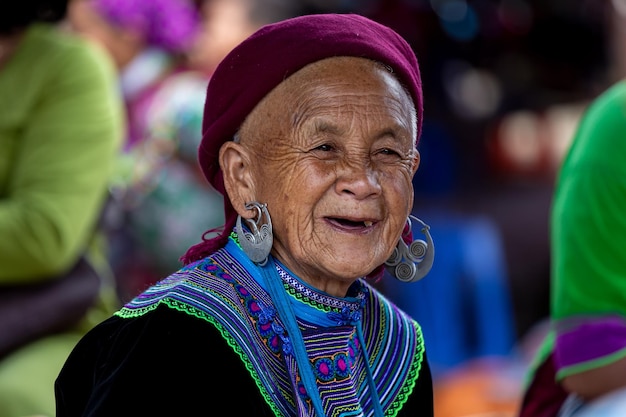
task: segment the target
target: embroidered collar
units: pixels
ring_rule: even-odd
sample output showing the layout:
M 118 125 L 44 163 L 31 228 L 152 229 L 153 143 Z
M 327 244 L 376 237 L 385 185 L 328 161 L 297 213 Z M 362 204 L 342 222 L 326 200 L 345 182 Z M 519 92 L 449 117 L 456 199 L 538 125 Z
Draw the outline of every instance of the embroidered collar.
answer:
M 289 296 L 292 306 L 297 317 L 304 320 L 320 326 L 330 327 L 336 325 L 354 324 L 359 321 L 368 291 L 367 287 L 360 281 L 355 282 L 351 287 L 351 293 L 356 295 L 342 298 L 334 297 L 316 289 L 301 281 L 293 275 L 281 264 L 277 262 L 277 272 L 283 282 L 285 290 Z
M 371 416 L 377 408 L 392 417 L 399 411 L 414 388 L 421 366 L 424 348 L 419 326 L 361 281 L 351 288 L 351 296 L 337 299 L 307 286 L 280 264 L 277 270 L 287 291 L 290 306 L 295 307 L 305 351 L 314 373 L 314 383 L 319 396 L 314 402 L 308 395 L 311 385 L 307 388 L 300 377 L 299 362 L 295 358 L 295 350 L 264 283 L 259 268 L 248 259 L 232 239 L 225 247 L 208 258 L 187 266 L 149 289 L 129 303 L 116 314 L 122 317 L 134 317 L 147 313 L 161 304 L 205 320 L 215 326 L 243 361 L 265 399 L 276 415 L 316 415 L 314 409 L 323 404 L 325 416 L 356 412 Z

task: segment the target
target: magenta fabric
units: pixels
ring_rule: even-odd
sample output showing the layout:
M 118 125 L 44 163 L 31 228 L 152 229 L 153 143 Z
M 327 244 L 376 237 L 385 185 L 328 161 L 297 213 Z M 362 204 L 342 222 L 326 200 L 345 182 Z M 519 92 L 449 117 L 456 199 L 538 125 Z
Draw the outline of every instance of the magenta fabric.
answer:
M 149 44 L 173 52 L 184 52 L 189 48 L 200 27 L 200 19 L 196 8 L 191 0 L 91 0 L 94 7 L 106 20 L 116 26 L 124 28 L 131 28 L 144 35 Z
M 556 382 L 555 377 L 556 372 L 553 355 L 551 355 L 536 369 L 532 380 L 523 397 L 517 417 L 556 417 L 568 395 L 561 385 Z
M 199 148 L 199 161 L 202 172 L 215 189 L 225 195 L 222 173 L 219 167 L 218 156 L 221 145 L 232 138 L 246 117 L 268 93 L 285 79 L 308 64 L 330 57 L 349 56 L 368 58 L 388 65 L 410 94 L 414 102 L 417 113 L 418 127 L 415 142 L 419 139 L 421 133 L 423 106 L 421 78 L 417 59 L 410 45 L 392 29 L 359 15 L 353 14 L 317 14 L 296 17 L 265 26 L 252 35 L 229 53 L 215 70 L 208 85 L 203 122 L 203 138 Z M 237 214 L 226 197 L 224 201 L 225 219 L 224 233 L 190 248 L 181 259 L 186 263 L 199 259 L 224 245 L 228 234 L 235 225 Z
M 587 319 L 566 331 L 557 329 L 557 335 L 555 349 L 555 360 L 557 372 L 563 368 L 579 364 L 604 357 L 622 350 L 626 347 L 626 321 L 623 317 L 612 316 Z

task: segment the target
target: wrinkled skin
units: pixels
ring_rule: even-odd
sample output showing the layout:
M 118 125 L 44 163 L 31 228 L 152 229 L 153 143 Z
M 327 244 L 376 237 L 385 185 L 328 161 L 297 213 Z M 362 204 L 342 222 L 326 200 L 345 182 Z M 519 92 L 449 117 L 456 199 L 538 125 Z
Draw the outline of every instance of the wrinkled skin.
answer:
M 415 148 L 416 126 L 415 109 L 411 99 L 394 76 L 380 64 L 362 58 L 336 57 L 310 64 L 281 83 L 259 103 L 243 124 L 239 133 L 239 143 L 229 141 L 221 147 L 220 156 L 227 192 L 235 209 L 244 218 L 256 218 L 256 210 L 245 210 L 245 202 L 256 201 L 267 204 L 273 224 L 274 242 L 272 254 L 303 280 L 312 286 L 335 296 L 345 296 L 348 287 L 357 279 L 370 273 L 390 256 L 400 236 L 413 204 L 412 179 L 419 165 L 419 154 Z

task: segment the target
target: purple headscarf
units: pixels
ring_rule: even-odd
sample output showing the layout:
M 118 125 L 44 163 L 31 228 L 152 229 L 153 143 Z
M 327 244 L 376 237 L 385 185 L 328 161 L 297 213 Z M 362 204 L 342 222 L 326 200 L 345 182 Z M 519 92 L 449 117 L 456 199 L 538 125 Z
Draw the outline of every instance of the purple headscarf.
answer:
M 106 20 L 117 26 L 124 28 L 132 28 L 143 34 L 149 44 L 153 45 L 172 52 L 182 52 L 189 48 L 191 42 L 199 28 L 200 21 L 196 8 L 190 0 L 90 0 L 94 7 Z
M 308 64 L 327 58 L 338 56 L 348 56 L 368 58 L 387 65 L 411 95 L 417 112 L 417 127 L 416 144 L 421 134 L 423 107 L 421 80 L 417 59 L 409 44 L 392 29 L 359 15 L 353 14 L 318 14 L 297 17 L 265 26 L 252 35 L 229 53 L 215 70 L 208 85 L 202 131 L 203 137 L 199 149 L 199 163 L 204 174 L 213 187 L 224 195 L 225 224 L 223 233 L 211 239 L 205 239 L 200 243 L 191 247 L 181 259 L 186 264 L 202 258 L 223 246 L 236 222 L 237 214 L 225 193 L 223 178 L 218 160 L 219 150 L 223 143 L 232 139 L 247 116 L 268 93 L 285 79 Z

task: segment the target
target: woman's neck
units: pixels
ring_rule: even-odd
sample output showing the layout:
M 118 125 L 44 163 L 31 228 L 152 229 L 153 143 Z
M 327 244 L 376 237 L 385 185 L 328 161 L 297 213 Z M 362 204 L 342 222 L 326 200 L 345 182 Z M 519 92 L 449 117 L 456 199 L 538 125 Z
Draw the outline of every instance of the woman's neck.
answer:
M 4 67 L 5 65 L 13 55 L 17 49 L 22 38 L 25 32 L 24 29 L 16 32 L 9 35 L 0 35 L 0 68 Z

